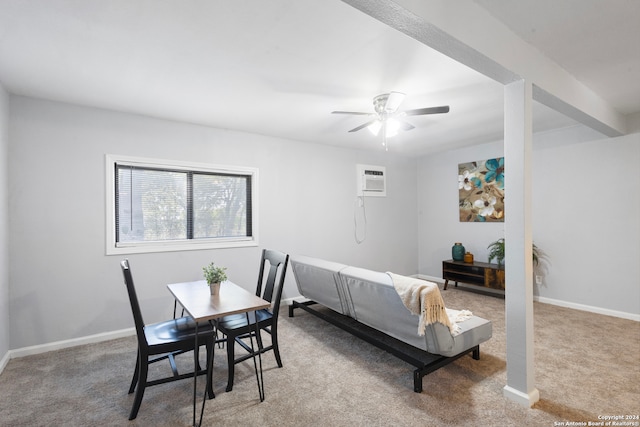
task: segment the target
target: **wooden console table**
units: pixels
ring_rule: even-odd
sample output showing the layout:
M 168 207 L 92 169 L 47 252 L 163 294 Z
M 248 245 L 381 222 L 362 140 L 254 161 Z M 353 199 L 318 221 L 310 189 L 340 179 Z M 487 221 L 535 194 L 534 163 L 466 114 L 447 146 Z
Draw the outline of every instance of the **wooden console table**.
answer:
M 442 262 L 442 276 L 445 281 L 444 290 L 446 290 L 448 285 L 448 281 L 451 280 L 455 282 L 455 287 L 460 282 L 484 287 L 494 289 L 505 290 L 505 273 L 504 266 L 498 266 L 498 264 L 485 263 L 481 262 L 466 263 L 462 261 L 447 260 Z

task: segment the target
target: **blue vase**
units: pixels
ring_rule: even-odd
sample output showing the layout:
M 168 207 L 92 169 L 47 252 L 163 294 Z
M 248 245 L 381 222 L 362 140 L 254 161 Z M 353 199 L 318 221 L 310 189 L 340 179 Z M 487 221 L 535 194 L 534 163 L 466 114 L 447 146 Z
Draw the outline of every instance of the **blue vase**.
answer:
M 463 243 L 456 242 L 452 248 L 452 257 L 454 261 L 463 261 L 464 259 L 465 251 L 465 247 L 461 244 Z

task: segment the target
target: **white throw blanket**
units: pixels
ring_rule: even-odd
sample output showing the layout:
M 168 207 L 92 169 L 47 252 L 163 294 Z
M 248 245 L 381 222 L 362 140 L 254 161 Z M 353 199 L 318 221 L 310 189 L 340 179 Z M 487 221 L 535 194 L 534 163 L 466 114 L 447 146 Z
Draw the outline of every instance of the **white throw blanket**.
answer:
M 461 331 L 461 329 L 457 323 L 467 320 L 473 316 L 472 312 L 468 310 L 455 310 L 446 308 L 446 311 L 450 321 L 454 326 L 455 331 L 452 331 L 452 335 L 454 336 L 458 335 Z
M 427 325 L 438 322 L 448 327 L 453 336 L 460 334 L 460 327 L 457 322 L 463 321 L 471 317 L 472 313 L 467 310 L 458 311 L 446 309 L 445 305 L 438 287 L 435 283 L 387 272 L 391 278 L 394 286 L 403 303 L 412 314 L 420 316 L 418 330 L 418 335 L 423 336 Z

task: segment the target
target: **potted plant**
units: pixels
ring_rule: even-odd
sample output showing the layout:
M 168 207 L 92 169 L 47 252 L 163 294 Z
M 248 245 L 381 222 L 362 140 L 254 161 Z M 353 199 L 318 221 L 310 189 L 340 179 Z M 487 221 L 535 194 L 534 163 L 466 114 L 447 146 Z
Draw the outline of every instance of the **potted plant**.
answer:
M 220 283 L 227 280 L 226 267 L 221 267 L 215 266 L 214 262 L 212 262 L 207 266 L 203 267 L 204 276 L 206 281 L 209 286 L 212 295 L 217 295 L 219 291 L 220 287 Z
M 488 260 L 489 264 L 495 257 L 499 266 L 502 266 L 505 255 L 505 238 L 501 238 L 496 241 L 492 242 L 487 248 L 489 249 Z M 533 262 L 536 267 L 539 263 L 540 257 L 540 251 L 534 243 L 532 247 Z

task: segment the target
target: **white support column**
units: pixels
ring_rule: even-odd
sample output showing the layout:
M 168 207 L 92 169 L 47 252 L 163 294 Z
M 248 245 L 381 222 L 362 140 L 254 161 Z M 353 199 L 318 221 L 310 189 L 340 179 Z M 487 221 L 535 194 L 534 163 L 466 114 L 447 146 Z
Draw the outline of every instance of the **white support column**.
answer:
M 530 407 L 539 400 L 539 393 L 535 386 L 534 353 L 532 232 L 531 210 L 532 188 L 532 86 L 530 82 L 520 80 L 505 86 L 505 106 L 504 143 L 505 165 L 505 246 L 506 286 L 505 293 L 507 384 L 503 390 L 504 396 L 521 404 Z

